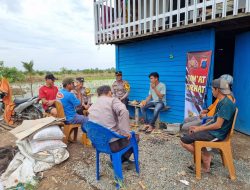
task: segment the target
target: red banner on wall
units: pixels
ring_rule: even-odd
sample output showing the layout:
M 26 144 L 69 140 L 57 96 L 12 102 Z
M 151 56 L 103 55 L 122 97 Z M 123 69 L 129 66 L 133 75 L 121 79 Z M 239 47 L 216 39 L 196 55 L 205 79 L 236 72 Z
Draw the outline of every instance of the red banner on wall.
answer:
M 204 103 L 205 95 L 206 91 L 207 81 L 209 74 L 212 51 L 205 51 L 203 52 L 192 52 L 187 54 L 186 76 L 185 100 L 185 112 L 184 116 L 185 118 L 194 116 L 198 116 L 203 107 Z

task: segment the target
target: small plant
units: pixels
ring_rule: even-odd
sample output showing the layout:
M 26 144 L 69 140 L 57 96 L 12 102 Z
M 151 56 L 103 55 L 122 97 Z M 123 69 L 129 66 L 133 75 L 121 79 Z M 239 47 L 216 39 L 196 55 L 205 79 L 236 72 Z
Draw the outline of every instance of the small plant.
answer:
M 120 187 L 121 190 L 127 190 L 127 188 L 124 182 L 122 181 L 124 180 L 116 179 L 115 180 L 116 185 Z
M 34 182 L 20 183 L 18 183 L 16 187 L 12 187 L 7 189 L 8 190 L 36 190 L 37 188 L 37 184 L 38 184 L 36 180 L 34 184 Z

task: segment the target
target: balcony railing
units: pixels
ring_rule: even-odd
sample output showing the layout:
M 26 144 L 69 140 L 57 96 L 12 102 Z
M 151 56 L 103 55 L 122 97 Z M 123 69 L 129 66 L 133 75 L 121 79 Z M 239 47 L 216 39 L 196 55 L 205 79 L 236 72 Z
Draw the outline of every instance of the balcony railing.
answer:
M 95 33 L 95 40 L 96 44 L 110 43 L 128 39 L 132 37 L 136 37 L 154 34 L 160 31 L 166 31 L 174 29 L 178 29 L 178 27 L 191 25 L 199 22 L 205 24 L 207 20 L 213 21 L 231 16 L 232 17 L 242 14 L 246 14 L 250 12 L 250 0 L 97 0 L 99 1 L 94 0 Z

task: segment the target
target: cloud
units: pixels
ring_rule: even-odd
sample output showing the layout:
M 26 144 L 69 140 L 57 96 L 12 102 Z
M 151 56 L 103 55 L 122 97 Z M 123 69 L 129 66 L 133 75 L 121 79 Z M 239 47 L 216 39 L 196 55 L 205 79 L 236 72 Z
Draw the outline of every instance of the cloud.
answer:
M 115 66 L 115 53 L 114 46 L 95 46 L 94 39 L 94 30 L 93 5 L 91 0 L 10 0 L 0 0 L 0 23 L 1 27 L 0 34 L 0 47 L 5 47 L 0 49 L 0 60 L 4 61 L 6 65 L 13 66 L 21 68 L 21 61 L 25 61 L 34 60 L 36 69 L 47 69 L 58 70 L 62 67 L 74 69 L 95 68 L 107 68 Z

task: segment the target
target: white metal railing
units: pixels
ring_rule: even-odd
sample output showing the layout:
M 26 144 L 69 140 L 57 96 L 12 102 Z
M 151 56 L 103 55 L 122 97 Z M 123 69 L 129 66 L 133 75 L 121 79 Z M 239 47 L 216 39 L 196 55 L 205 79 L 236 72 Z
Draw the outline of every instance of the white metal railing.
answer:
M 153 32 L 166 31 L 172 28 L 176 28 L 185 25 L 194 24 L 198 22 L 205 22 L 208 20 L 212 20 L 220 18 L 224 18 L 230 15 L 236 16 L 240 13 L 250 13 L 250 0 L 98 0 L 94 0 L 95 35 L 95 44 L 108 43 L 114 40 L 123 40 L 143 34 L 152 34 Z

